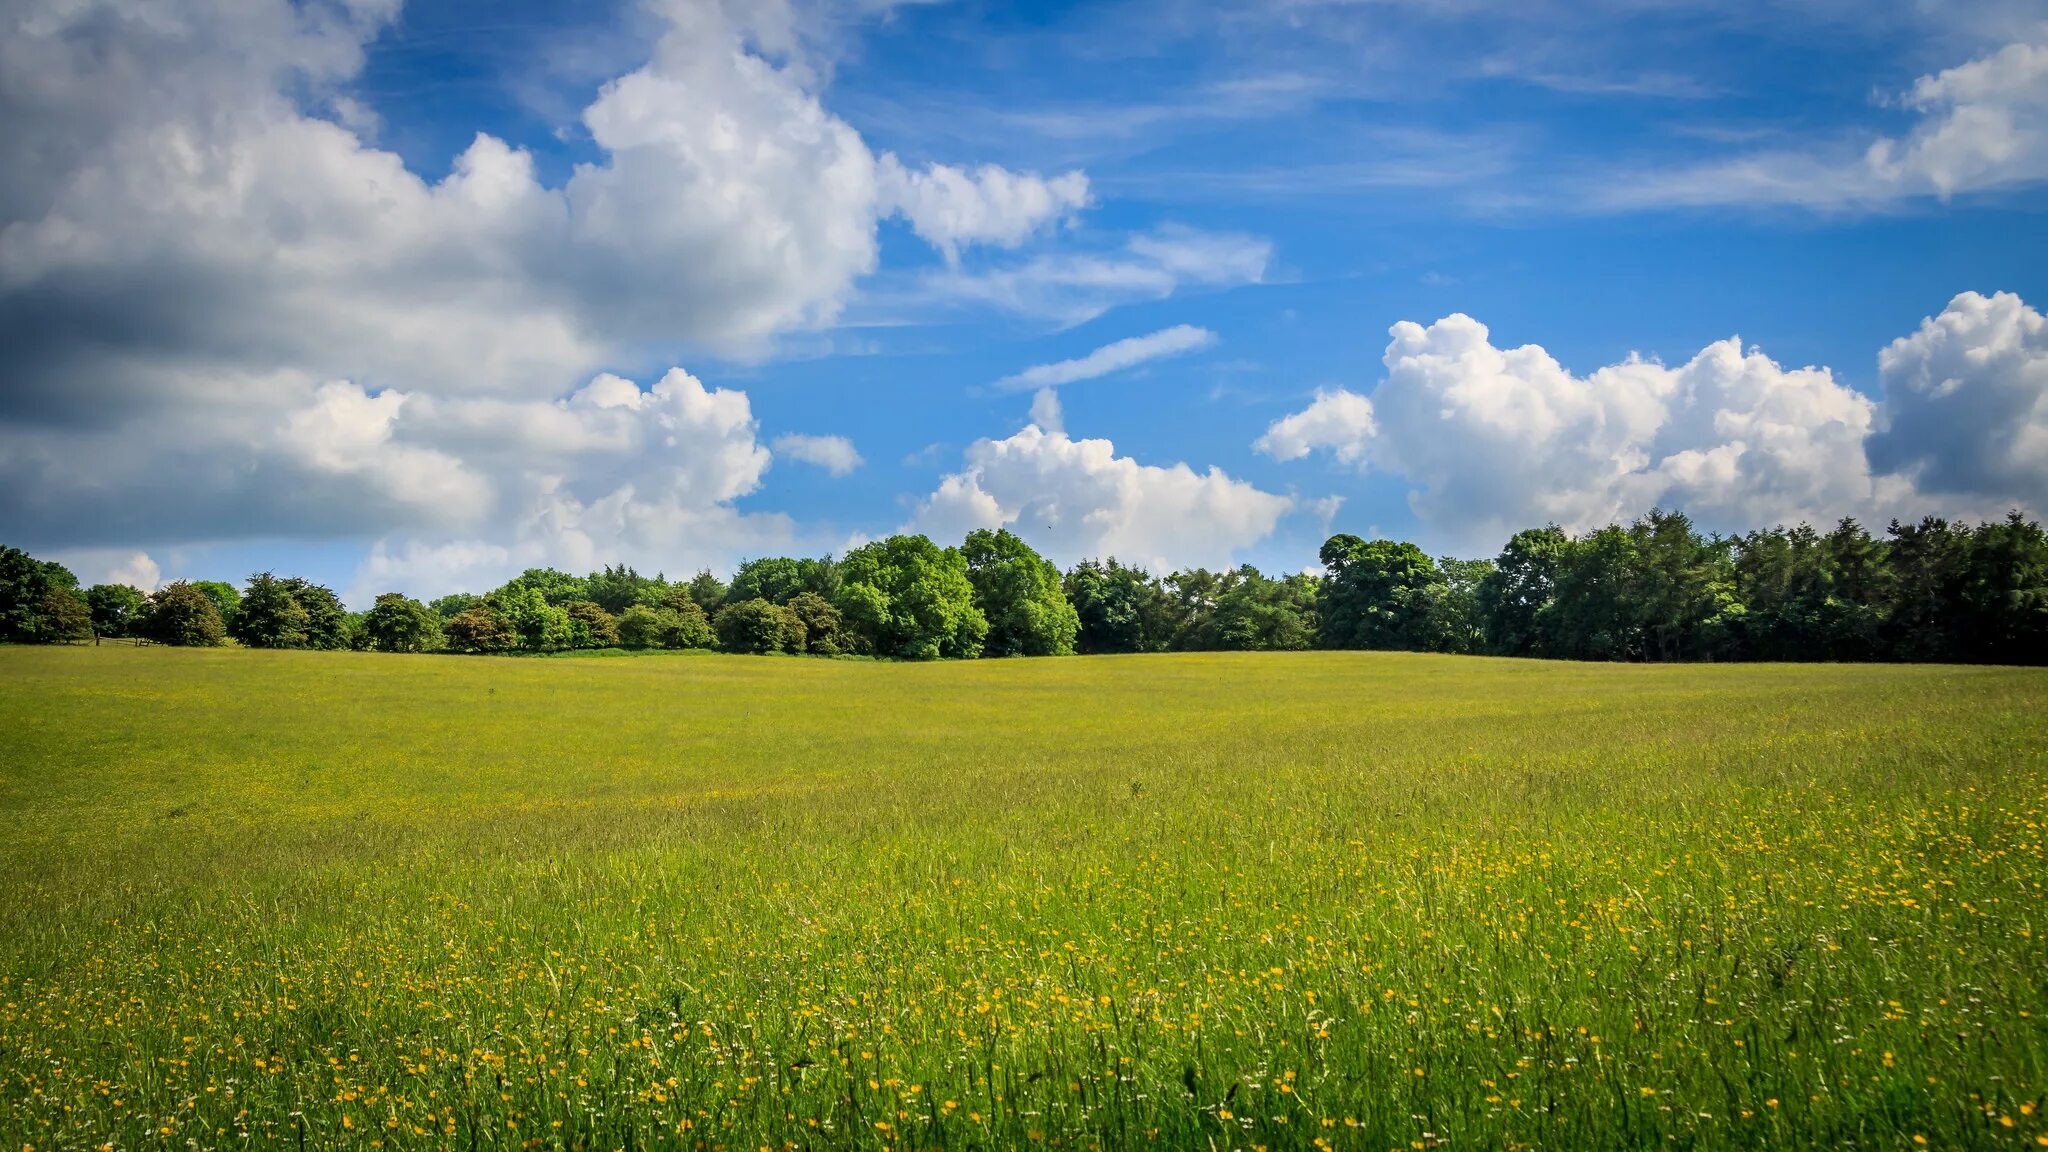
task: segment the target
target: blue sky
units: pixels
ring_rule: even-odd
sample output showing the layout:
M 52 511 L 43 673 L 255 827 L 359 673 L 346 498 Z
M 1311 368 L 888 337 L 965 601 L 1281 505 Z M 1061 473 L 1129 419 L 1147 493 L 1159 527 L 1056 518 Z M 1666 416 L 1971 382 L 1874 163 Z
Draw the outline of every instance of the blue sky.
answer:
M 1576 528 L 1673 506 L 1722 531 L 1802 519 L 1981 516 L 2048 507 L 2048 261 L 2048 11 L 2034 3 L 1289 2 L 621 4 L 180 0 L 141 20 L 120 0 L 30 4 L 3 26 L 9 176 L 1 181 L 0 538 L 69 560 L 85 579 L 240 578 L 259 568 L 310 575 L 362 602 L 379 591 L 486 587 L 528 563 L 726 569 L 748 554 L 833 551 L 907 526 L 949 541 L 972 526 L 1010 526 L 1064 563 L 1108 552 L 1149 564 L 1305 568 L 1329 530 L 1414 539 L 1434 551 L 1489 555 L 1512 529 L 1554 520 Z M 1013 377 L 1068 380 L 1040 394 Z

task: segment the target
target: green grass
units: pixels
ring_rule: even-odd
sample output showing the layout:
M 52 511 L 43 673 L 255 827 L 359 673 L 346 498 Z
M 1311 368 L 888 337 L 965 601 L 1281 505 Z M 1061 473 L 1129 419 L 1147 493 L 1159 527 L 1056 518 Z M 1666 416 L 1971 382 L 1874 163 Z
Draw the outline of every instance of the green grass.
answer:
M 1283 1148 L 2038 1147 L 2048 1136 L 2048 672 L 1938 667 L 1616 667 L 1377 654 L 1192 655 L 919 665 L 714 657 L 556 661 L 75 647 L 0 653 L 0 1147 L 842 1147 Z

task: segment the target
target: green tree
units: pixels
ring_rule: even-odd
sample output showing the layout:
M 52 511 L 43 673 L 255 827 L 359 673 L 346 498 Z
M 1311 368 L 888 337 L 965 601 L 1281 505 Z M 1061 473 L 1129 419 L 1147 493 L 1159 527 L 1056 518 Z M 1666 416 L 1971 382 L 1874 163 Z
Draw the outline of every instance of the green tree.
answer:
M 709 649 L 717 647 L 717 637 L 709 615 L 686 589 L 674 588 L 664 608 L 676 619 L 673 627 L 664 640 L 664 646 L 679 649 Z
M 411 653 L 429 652 L 440 646 L 443 640 L 442 620 L 429 606 L 396 592 L 380 595 L 363 619 L 362 630 L 371 648 L 382 652 Z
M 240 602 L 240 593 L 232 584 L 222 581 L 190 581 L 191 586 L 207 596 L 214 604 L 224 626 L 232 629 Z
M 1366 541 L 1354 535 L 1340 534 L 1327 540 L 1319 554 L 1326 572 L 1322 587 L 1321 615 L 1318 644 L 1327 648 L 1394 650 L 1430 650 L 1439 636 L 1431 615 L 1443 591 L 1444 577 L 1432 559 L 1413 544 L 1388 540 Z
M 1088 560 L 1077 565 L 1062 578 L 1063 593 L 1075 609 L 1077 620 L 1076 651 L 1086 654 L 1164 651 L 1174 646 L 1177 609 L 1162 583 L 1140 568 L 1122 565 L 1113 557 L 1105 561 Z
M 805 624 L 791 608 L 758 598 L 729 602 L 717 614 L 714 623 L 722 647 L 729 652 L 747 654 L 802 651 L 806 640 Z
M 1956 622 L 1957 648 L 1973 661 L 2032 665 L 2048 662 L 2048 534 L 2014 510 L 2005 521 L 1980 524 L 1971 534 L 1960 575 Z
M 590 599 L 588 585 L 585 579 L 551 568 L 530 568 L 492 592 L 490 598 L 503 604 L 508 596 L 515 597 L 526 592 L 536 593 L 546 604 L 558 607 L 574 601 Z
M 642 649 L 668 647 L 666 637 L 676 626 L 678 621 L 673 609 L 656 608 L 643 604 L 633 604 L 618 616 L 617 625 L 621 646 L 633 649 Z
M 685 586 L 688 595 L 708 617 L 718 611 L 725 604 L 729 591 L 728 586 L 706 568 L 698 572 Z
M 1637 592 L 1641 567 L 1640 544 L 1636 537 L 1618 525 L 1609 525 L 1574 540 L 1561 567 L 1551 612 L 1554 655 L 1583 660 L 1643 660 L 1646 650 Z
M 815 592 L 806 591 L 796 594 L 786 605 L 804 625 L 806 638 L 802 650 L 814 655 L 837 655 L 847 650 L 848 642 L 840 613 L 829 601 Z
M 92 639 L 94 635 L 91 611 L 85 600 L 72 589 L 58 586 L 47 591 L 39 612 L 38 629 L 35 639 L 44 643 L 56 643 Z
M 10 547 L 0 547 L 0 641 L 33 642 L 50 631 L 43 618 L 52 590 L 76 590 L 77 579 L 69 570 L 54 562 L 38 561 L 24 551 Z
M 638 604 L 628 608 L 618 619 L 620 643 L 631 648 L 706 649 L 717 646 L 717 637 L 703 611 L 688 595 L 686 588 L 676 587 L 667 603 L 658 606 Z
M 821 559 L 771 557 L 746 561 L 741 564 L 724 596 L 724 600 L 739 601 L 759 598 L 778 604 L 787 604 L 799 594 L 809 592 L 829 600 L 837 593 L 841 580 L 838 564 L 830 556 Z
M 941 548 L 922 535 L 897 535 L 856 548 L 840 564 L 842 583 L 835 603 L 859 651 L 905 659 L 970 658 L 980 654 L 989 624 L 975 603 L 965 558 L 957 549 Z
M 569 617 L 571 646 L 578 648 L 604 648 L 617 646 L 620 638 L 616 618 L 595 601 L 572 601 L 562 607 Z
M 1571 540 L 1561 528 L 1554 524 L 1518 532 L 1511 538 L 1477 587 L 1475 607 L 1487 650 L 1499 655 L 1530 656 L 1551 654 L 1550 619 L 1558 577 L 1571 549 Z
M 458 592 L 442 596 L 429 602 L 429 607 L 445 620 L 486 603 L 484 597 L 475 594 Z
M 491 605 L 504 616 L 519 637 L 521 646 L 532 651 L 552 651 L 568 647 L 573 639 L 570 617 L 562 607 L 549 602 L 538 583 L 521 584 L 515 581 L 493 592 L 490 597 Z
M 960 551 L 965 558 L 975 604 L 989 623 L 982 654 L 990 656 L 1044 656 L 1073 654 L 1080 625 L 1078 613 L 1066 597 L 1058 569 L 1008 529 L 970 531 Z
M 297 577 L 285 577 L 280 581 L 306 613 L 305 647 L 322 650 L 336 650 L 350 647 L 352 634 L 348 610 L 331 588 Z
M 640 575 L 632 568 L 622 564 L 605 568 L 588 576 L 585 582 L 587 599 L 616 617 L 635 604 L 655 604 L 668 593 L 669 587 L 664 577 L 649 578 Z
M 259 572 L 250 577 L 238 608 L 229 624 L 229 633 L 246 647 L 279 649 L 307 647 L 309 615 L 289 588 L 269 572 Z
M 1660 661 L 1691 661 L 1724 658 L 1733 651 L 1745 611 L 1738 596 L 1727 540 L 1701 538 L 1685 514 L 1655 510 L 1631 524 L 1629 532 L 1636 545 L 1635 569 L 1628 590 L 1631 612 L 1640 623 L 1642 642 L 1641 659 Z
M 1171 622 L 1167 630 L 1172 650 L 1209 650 L 1218 646 L 1214 615 L 1222 600 L 1242 577 L 1236 569 L 1219 573 L 1198 567 L 1171 573 L 1162 580 L 1161 587 L 1168 596 Z
M 463 652 L 486 654 L 511 651 L 520 645 L 520 637 L 510 619 L 496 608 L 487 603 L 473 606 L 448 619 L 443 626 L 444 637 L 448 648 Z
M 1246 564 L 1230 574 L 1230 579 L 1221 582 L 1214 609 L 1205 621 L 1204 647 L 1220 650 L 1249 651 L 1274 651 L 1307 649 L 1317 636 L 1318 580 L 1300 573 L 1278 580 L 1266 577 L 1255 568 Z
M 1886 615 L 1882 642 L 1893 658 L 1906 661 L 1946 661 L 1961 657 L 1954 626 L 1962 611 L 1963 590 L 1969 559 L 1969 533 L 1939 518 L 1928 517 L 1913 525 L 1890 522 L 1888 551 L 1892 580 L 1891 602 Z
M 124 637 L 130 635 L 145 601 L 144 593 L 132 586 L 116 584 L 100 584 L 87 589 L 85 598 L 92 616 L 93 628 L 97 635 L 107 637 Z
M 212 646 L 221 644 L 226 639 L 226 631 L 216 599 L 193 583 L 180 581 L 166 586 L 149 597 L 137 626 L 138 635 L 158 643 L 175 646 Z
M 1481 608 L 1480 592 L 1494 571 L 1494 562 L 1484 560 L 1467 560 L 1447 556 L 1436 558 L 1435 564 L 1443 579 L 1413 595 L 1421 609 L 1417 645 L 1425 651 L 1459 654 L 1479 653 L 1486 650 L 1485 618 Z

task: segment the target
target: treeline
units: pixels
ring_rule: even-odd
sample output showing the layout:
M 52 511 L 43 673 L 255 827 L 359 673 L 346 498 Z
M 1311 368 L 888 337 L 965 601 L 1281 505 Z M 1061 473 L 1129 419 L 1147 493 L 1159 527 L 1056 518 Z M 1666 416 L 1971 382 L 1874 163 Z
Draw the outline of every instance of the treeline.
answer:
M 1930 518 L 1874 536 L 1852 519 L 1824 533 L 1804 525 L 1731 536 L 1701 535 L 1683 514 L 1661 512 L 1573 537 L 1555 526 L 1518 532 L 1493 561 L 1433 558 L 1411 543 L 1334 535 L 1321 548 L 1322 573 L 1269 577 L 1251 566 L 1156 575 L 1113 559 L 1086 561 L 1063 573 L 1010 531 L 973 531 L 959 547 L 941 547 L 924 536 L 895 535 L 834 558 L 763 558 L 742 563 L 729 585 L 707 571 L 680 582 L 614 565 L 584 576 L 533 568 L 488 593 L 449 595 L 428 603 L 386 593 L 366 612 L 349 612 L 331 589 L 306 580 L 258 572 L 240 589 L 222 582 L 174 582 L 151 595 L 117 584 L 80 589 L 71 572 L 12 548 L 0 549 L 0 640 L 49 643 L 125 636 L 164 644 L 463 653 L 553 652 L 581 649 L 701 649 L 918 659 L 1210 650 L 1376 649 L 1621 661 L 1930 661 L 2048 663 L 2048 534 L 2019 514 L 1974 526 Z

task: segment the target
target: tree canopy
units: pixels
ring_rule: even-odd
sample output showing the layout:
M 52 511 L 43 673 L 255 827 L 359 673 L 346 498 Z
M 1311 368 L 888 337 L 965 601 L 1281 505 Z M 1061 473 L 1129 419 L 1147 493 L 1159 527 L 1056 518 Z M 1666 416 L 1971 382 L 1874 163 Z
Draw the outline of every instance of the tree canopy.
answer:
M 940 547 L 923 535 L 894 535 L 851 551 L 840 564 L 842 583 L 835 602 L 858 651 L 903 659 L 968 658 L 979 655 L 990 626 L 976 603 L 965 556 L 957 549 Z

